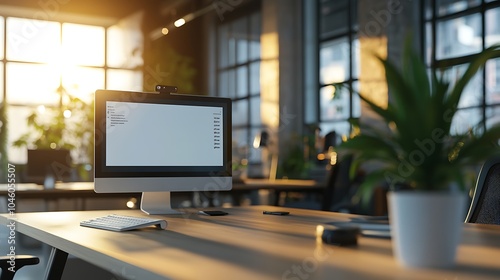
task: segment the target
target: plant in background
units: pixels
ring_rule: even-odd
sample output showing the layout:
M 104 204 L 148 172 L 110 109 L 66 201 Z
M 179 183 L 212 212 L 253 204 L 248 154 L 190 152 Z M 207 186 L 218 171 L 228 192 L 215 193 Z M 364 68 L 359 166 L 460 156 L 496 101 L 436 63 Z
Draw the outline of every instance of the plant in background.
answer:
M 386 108 L 380 107 L 361 94 L 361 99 L 388 125 L 383 127 L 353 121 L 354 125 L 359 126 L 360 134 L 341 144 L 340 150 L 356 156 L 354 168 L 362 163 L 377 162 L 382 167 L 368 175 L 360 190 L 364 199 L 369 198 L 371 188 L 383 180 L 393 187 L 402 184 L 413 190 L 447 190 L 453 182 L 463 190 L 465 186 L 463 169 L 478 164 L 499 151 L 498 141 L 500 137 L 500 126 L 498 125 L 482 130 L 480 123 L 465 133 L 453 133 L 451 124 L 457 112 L 458 105 L 464 89 L 473 76 L 483 67 L 488 59 L 500 56 L 500 46 L 494 46 L 486 49 L 475 57 L 461 77 L 453 85 L 435 72 L 429 74 L 424 63 L 412 49 L 408 41 L 403 56 L 403 62 L 401 70 L 390 61 L 379 58 L 385 68 L 386 79 L 390 95 L 389 102 Z
M 93 128 L 94 117 L 93 110 L 93 101 L 89 104 L 78 98 L 66 92 L 65 88 L 60 88 L 58 91 L 61 96 L 61 106 L 36 109 L 28 116 L 27 123 L 29 131 L 13 142 L 13 147 L 32 149 L 66 149 L 71 151 L 74 158 L 81 164 L 93 164 L 93 149 L 94 145 Z M 85 170 L 78 170 L 83 179 L 88 179 L 85 175 Z
M 299 179 L 310 179 L 310 172 L 316 160 L 316 155 L 314 147 L 315 137 L 314 135 L 308 135 L 302 136 L 296 135 L 292 136 L 287 146 L 288 146 L 287 152 L 280 161 L 281 162 L 278 171 L 278 178 Z

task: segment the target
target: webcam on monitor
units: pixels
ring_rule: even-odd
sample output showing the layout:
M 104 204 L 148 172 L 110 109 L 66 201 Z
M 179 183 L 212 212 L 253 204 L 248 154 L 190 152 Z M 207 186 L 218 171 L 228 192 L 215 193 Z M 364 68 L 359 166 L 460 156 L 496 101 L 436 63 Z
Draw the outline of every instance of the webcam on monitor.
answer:
M 171 93 L 177 93 L 178 89 L 176 86 L 161 85 L 157 85 L 155 88 L 157 92 L 162 93 L 166 93 L 170 94 Z

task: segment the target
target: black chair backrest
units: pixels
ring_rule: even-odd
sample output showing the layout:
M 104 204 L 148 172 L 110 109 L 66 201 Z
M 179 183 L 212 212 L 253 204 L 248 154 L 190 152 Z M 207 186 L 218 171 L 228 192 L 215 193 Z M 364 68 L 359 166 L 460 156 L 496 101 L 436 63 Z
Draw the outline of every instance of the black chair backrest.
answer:
M 330 173 L 327 181 L 327 185 L 325 191 L 323 199 L 322 207 L 321 207 L 323 211 L 337 211 L 339 206 L 345 204 L 341 202 L 345 202 L 350 200 L 351 186 L 352 182 L 349 176 L 351 165 L 353 159 L 352 156 L 345 156 L 344 158 L 338 159 L 336 164 L 331 167 Z
M 500 224 L 500 157 L 494 157 L 485 162 L 480 171 L 479 174 L 474 192 L 473 198 L 465 222 L 471 223 L 492 224 Z

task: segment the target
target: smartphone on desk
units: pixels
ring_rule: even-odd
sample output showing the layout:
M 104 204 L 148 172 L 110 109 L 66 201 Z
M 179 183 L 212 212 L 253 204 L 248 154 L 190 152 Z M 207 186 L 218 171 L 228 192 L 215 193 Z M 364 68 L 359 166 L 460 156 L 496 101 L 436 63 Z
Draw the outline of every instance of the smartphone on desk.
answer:
M 268 215 L 277 215 L 281 216 L 288 215 L 291 213 L 287 211 L 263 211 L 263 214 Z
M 223 211 L 217 210 L 201 210 L 197 213 L 201 215 L 214 216 L 220 216 L 227 215 L 228 213 Z

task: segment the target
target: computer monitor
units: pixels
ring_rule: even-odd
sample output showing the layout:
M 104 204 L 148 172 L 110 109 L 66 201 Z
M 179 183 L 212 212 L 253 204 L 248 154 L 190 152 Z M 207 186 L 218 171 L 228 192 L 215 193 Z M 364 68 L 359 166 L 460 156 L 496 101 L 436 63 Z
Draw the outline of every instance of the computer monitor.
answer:
M 95 189 L 96 193 L 115 192 L 142 192 L 141 210 L 149 214 L 168 214 L 181 213 L 171 207 L 170 192 L 181 191 L 207 191 L 230 190 L 232 186 L 231 147 L 231 100 L 226 98 L 209 97 L 177 94 L 136 92 L 105 90 L 97 90 L 95 94 Z

